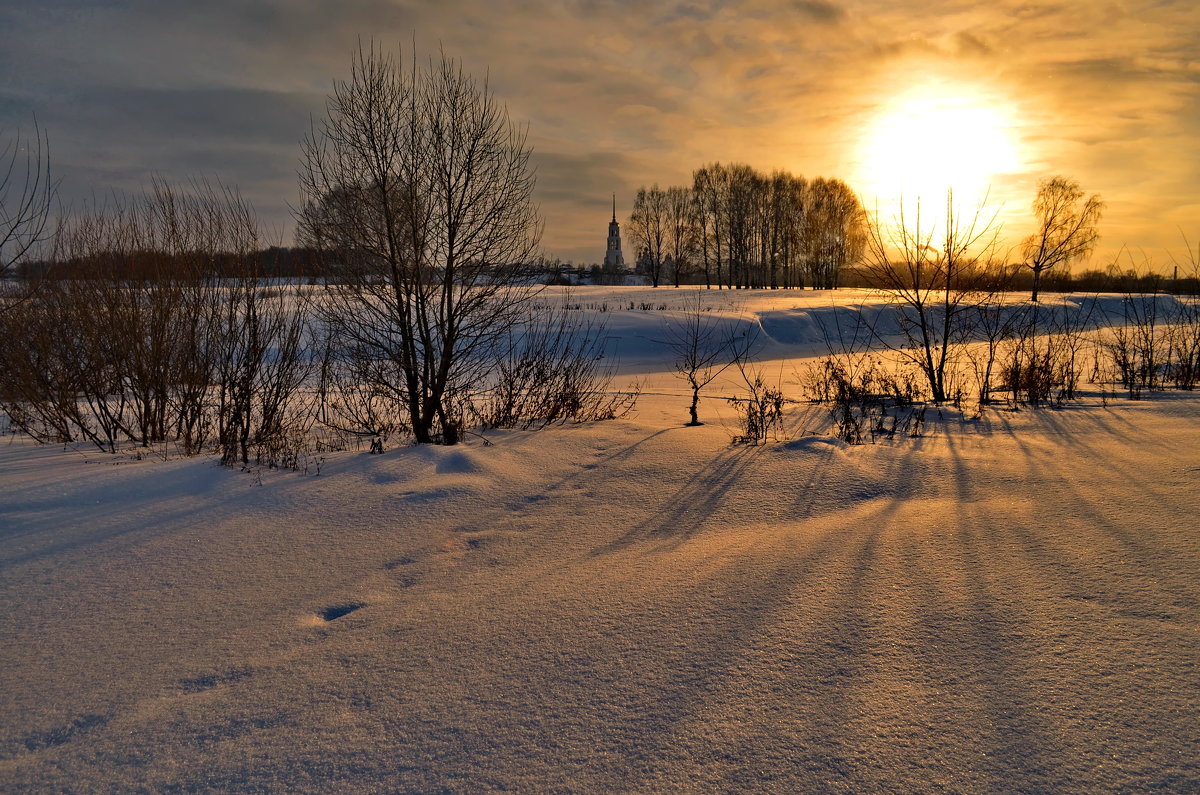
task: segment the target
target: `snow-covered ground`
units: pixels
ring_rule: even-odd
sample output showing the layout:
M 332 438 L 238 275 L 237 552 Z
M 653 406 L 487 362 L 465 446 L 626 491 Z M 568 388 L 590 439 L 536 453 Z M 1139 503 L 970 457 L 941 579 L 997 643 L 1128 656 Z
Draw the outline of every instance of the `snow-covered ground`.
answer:
M 702 427 L 685 427 L 687 400 L 659 345 L 662 319 L 691 300 L 687 291 L 577 287 L 571 299 L 608 320 L 623 379 L 639 379 L 645 391 L 634 416 L 602 424 L 489 434 L 490 444 L 327 454 L 306 473 L 225 470 L 208 459 L 137 460 L 10 439 L 0 452 L 0 791 L 660 791 L 1195 791 L 1200 782 L 1200 398 L 1170 393 L 1139 402 L 1088 399 L 1060 410 L 931 411 L 923 437 L 850 448 L 824 434 L 826 412 L 808 404 L 791 405 L 780 438 L 760 447 L 733 445 L 733 410 L 716 396 L 701 403 Z M 802 358 L 825 352 L 817 314 L 856 313 L 862 294 L 733 293 L 714 298 L 713 310 L 765 330 L 763 357 L 787 385 Z

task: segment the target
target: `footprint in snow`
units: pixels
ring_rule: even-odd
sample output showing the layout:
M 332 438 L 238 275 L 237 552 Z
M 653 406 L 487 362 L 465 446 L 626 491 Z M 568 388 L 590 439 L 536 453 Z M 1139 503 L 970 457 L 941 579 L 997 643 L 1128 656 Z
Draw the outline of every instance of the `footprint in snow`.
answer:
M 109 716 L 97 714 L 84 714 L 75 718 L 69 723 L 44 732 L 34 732 L 26 735 L 20 740 L 26 751 L 34 752 L 66 744 L 78 736 L 94 728 L 102 726 L 110 720 Z
M 326 622 L 330 622 L 343 617 L 366 606 L 365 603 L 357 602 L 352 602 L 328 607 L 318 613 L 319 617 Z
M 231 670 L 180 680 L 180 686 L 184 693 L 197 693 L 207 691 L 224 684 L 235 682 L 251 676 L 252 672 L 248 669 L 231 669 Z

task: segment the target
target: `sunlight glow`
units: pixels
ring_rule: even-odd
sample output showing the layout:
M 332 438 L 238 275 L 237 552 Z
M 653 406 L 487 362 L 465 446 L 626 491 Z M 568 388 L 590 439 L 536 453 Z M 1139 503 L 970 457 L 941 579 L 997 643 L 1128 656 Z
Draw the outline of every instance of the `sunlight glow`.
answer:
M 883 104 L 864 138 L 861 156 L 862 185 L 869 195 L 883 204 L 920 199 L 927 204 L 944 200 L 948 189 L 953 189 L 956 203 L 965 206 L 977 205 L 1001 176 L 1019 170 L 1020 160 L 1012 132 L 1013 125 L 1003 105 L 961 89 L 955 90 L 942 85 L 926 85 L 898 94 Z

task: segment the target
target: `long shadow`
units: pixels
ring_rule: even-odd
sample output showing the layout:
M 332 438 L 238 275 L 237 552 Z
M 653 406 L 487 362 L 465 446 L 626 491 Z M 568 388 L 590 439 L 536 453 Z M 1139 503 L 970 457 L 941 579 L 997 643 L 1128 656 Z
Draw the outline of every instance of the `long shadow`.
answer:
M 849 733 L 856 714 L 852 708 L 856 690 L 881 666 L 888 666 L 895 654 L 876 621 L 890 606 L 873 595 L 872 588 L 887 588 L 888 574 L 877 570 L 884 530 L 892 526 L 897 512 L 927 486 L 915 472 L 913 478 L 899 479 L 889 501 L 861 523 L 856 552 L 846 551 L 852 562 L 835 611 L 836 623 L 807 649 L 808 668 L 797 672 L 796 690 L 809 696 L 809 712 L 820 723 L 791 748 L 760 747 L 761 737 L 751 738 L 721 758 L 745 761 L 726 771 L 723 790 L 730 791 L 749 786 L 770 786 L 772 776 L 753 761 L 759 756 L 791 759 L 793 776 L 801 771 L 806 784 L 821 789 L 836 781 L 850 787 L 887 786 L 887 782 L 870 781 L 879 774 L 870 744 L 863 750 L 861 724 L 858 738 Z M 924 597 L 916 608 L 923 644 L 919 651 L 927 669 L 941 666 L 937 649 L 949 641 L 962 647 L 972 666 L 979 666 L 985 692 L 976 697 L 983 713 L 974 722 L 990 729 L 989 750 L 1001 760 L 988 771 L 993 788 L 1002 789 L 1013 782 L 1011 771 L 1027 764 L 1037 767 L 1053 764 L 1038 757 L 1045 732 L 1035 713 L 1026 708 L 1030 692 L 1021 683 L 1021 656 L 1005 630 L 1000 606 L 984 579 L 983 550 L 973 549 L 963 554 L 965 560 L 976 559 L 961 575 L 971 582 L 970 607 L 961 617 L 937 601 L 937 589 L 920 582 L 921 559 L 908 558 L 899 570 L 914 579 L 913 590 Z M 964 507 L 973 500 L 973 488 L 967 467 L 956 452 L 951 486 L 960 504 L 959 522 L 971 533 L 971 518 Z M 898 473 L 914 472 L 916 445 L 894 463 L 889 481 L 896 482 Z M 946 664 L 943 671 L 928 674 L 937 684 L 962 678 L 965 672 Z M 911 759 L 913 771 L 923 768 L 926 758 Z
M 638 542 L 658 539 L 667 542 L 660 547 L 664 550 L 674 549 L 695 536 L 726 501 L 741 479 L 750 476 L 761 455 L 768 454 L 766 448 L 755 446 L 733 446 L 720 453 L 706 464 L 682 486 L 664 500 L 661 508 L 611 543 L 597 550 L 597 555 L 613 552 Z M 801 500 L 807 500 L 808 510 L 783 518 L 793 520 L 811 515 L 812 499 L 822 474 L 828 467 L 833 452 L 826 451 L 817 458 L 821 464 L 812 468 L 805 483 L 800 486 Z M 790 419 L 791 431 L 803 426 L 814 410 L 794 412 Z M 631 453 L 637 444 L 617 454 L 623 457 Z
M 890 499 L 888 505 L 880 509 L 879 515 L 886 519 L 907 500 L 914 496 L 921 480 L 918 461 L 925 439 L 918 437 L 899 440 L 894 444 L 862 445 L 860 450 L 877 452 L 876 460 L 889 459 L 885 472 L 878 478 L 868 478 L 860 472 L 857 488 L 847 492 L 823 492 L 822 484 L 836 484 L 845 481 L 843 474 L 836 471 L 838 465 L 834 448 L 830 447 L 815 455 L 804 458 L 805 462 L 812 462 L 806 480 L 799 487 L 783 518 L 794 522 L 841 512 L 876 499 Z M 852 463 L 848 461 L 844 465 L 852 467 Z
M 624 780 L 634 791 L 643 777 L 653 782 L 652 771 L 677 762 L 681 750 L 677 740 L 706 721 L 705 711 L 725 706 L 718 696 L 724 687 L 748 675 L 747 654 L 758 640 L 771 637 L 770 626 L 792 611 L 796 589 L 818 578 L 846 548 L 846 539 L 860 529 L 850 528 L 817 538 L 811 545 L 737 556 L 717 571 L 660 591 L 650 600 L 631 600 L 621 593 L 619 584 L 608 583 L 588 598 L 595 607 L 590 623 L 603 627 L 602 632 L 580 630 L 577 638 L 563 642 L 570 655 L 557 655 L 538 648 L 505 648 L 508 682 L 534 688 L 512 706 L 517 710 L 535 708 L 546 697 L 565 704 L 588 703 L 596 707 L 569 713 L 557 713 L 538 719 L 539 727 L 518 753 L 541 760 L 554 748 L 587 745 L 589 758 L 571 774 L 576 787 L 588 790 L 588 774 L 602 781 Z M 483 746 L 467 755 L 487 752 Z
M 115 541 L 121 541 L 120 546 L 110 546 L 105 549 L 105 554 L 126 549 L 147 538 L 167 536 L 187 528 L 187 520 L 206 511 L 203 506 L 190 509 L 156 513 L 144 521 L 120 521 L 106 528 L 74 528 L 70 530 L 70 536 L 54 542 L 44 543 L 34 549 L 11 555 L 0 554 L 0 570 L 6 571 L 28 563 L 66 554 L 82 552 Z
M 1117 415 L 1110 410 L 1094 410 L 1061 416 L 1055 411 L 1039 411 L 1036 417 L 1049 430 L 1048 436 L 1087 458 L 1090 466 L 1109 471 L 1122 485 L 1135 488 L 1152 500 L 1163 500 L 1164 494 L 1153 487 L 1144 470 L 1124 465 L 1113 453 L 1112 448 L 1101 448 L 1089 441 L 1097 436 L 1118 439 L 1128 447 L 1147 447 L 1155 443 L 1140 429 L 1135 428 L 1129 433 L 1121 432 L 1116 426 Z
M 749 786 L 771 788 L 779 777 L 789 779 L 788 784 L 823 789 L 836 780 L 847 786 L 864 785 L 860 776 L 875 760 L 865 757 L 852 731 L 857 714 L 855 703 L 858 690 L 885 654 L 886 639 L 880 636 L 878 618 L 889 606 L 872 598 L 872 588 L 885 587 L 877 569 L 884 537 L 901 509 L 916 491 L 916 484 L 907 481 L 889 493 L 878 496 L 887 499 L 855 523 L 821 538 L 821 548 L 838 547 L 835 554 L 825 553 L 826 565 L 806 572 L 804 581 L 797 579 L 785 607 L 794 620 L 798 612 L 810 628 L 802 645 L 789 651 L 799 665 L 784 670 L 784 679 L 778 684 L 779 698 L 800 698 L 799 702 L 772 703 L 770 715 L 778 719 L 781 708 L 794 709 L 790 722 L 793 726 L 803 720 L 798 737 L 784 738 L 768 724 L 724 754 L 725 758 L 739 762 L 724 772 L 722 791 L 736 791 Z M 844 570 L 844 585 L 836 591 L 828 614 L 813 616 L 799 593 L 803 587 L 838 576 L 839 569 Z M 911 469 L 918 451 L 915 444 L 893 463 L 895 473 Z M 772 759 L 789 758 L 791 769 L 772 770 Z
M 37 519 L 14 523 L 0 520 L 0 570 L 10 569 L 19 565 L 67 553 L 79 552 L 120 539 L 128 546 L 153 535 L 168 535 L 177 531 L 187 518 L 212 511 L 212 506 L 198 503 L 186 508 L 177 507 L 180 500 L 191 502 L 198 497 L 215 491 L 226 478 L 236 476 L 214 465 L 212 473 L 192 484 L 187 492 L 172 478 L 166 483 L 149 482 L 147 491 L 140 491 L 132 497 L 137 514 L 146 518 L 138 520 L 125 513 L 131 507 L 120 502 L 121 491 L 114 492 L 112 486 L 95 486 L 71 493 L 69 497 L 54 496 L 17 503 L 21 513 L 39 515 Z M 73 526 L 59 526 L 57 515 L 79 518 L 86 516 L 84 505 L 101 505 L 109 515 L 98 517 L 95 524 L 86 523 L 86 519 Z M 22 551 L 12 551 L 12 545 L 19 539 L 30 545 Z
M 764 687 L 774 694 L 768 713 L 777 717 L 799 695 L 817 701 L 810 711 L 820 714 L 823 726 L 843 726 L 849 714 L 844 696 L 858 675 L 860 660 L 869 637 L 868 618 L 862 613 L 839 615 L 834 623 L 828 616 L 803 617 L 812 608 L 803 601 L 803 594 L 839 568 L 838 559 L 850 554 L 854 539 L 865 533 L 861 525 L 827 533 L 811 545 L 792 554 L 773 552 L 775 563 L 769 575 L 761 576 L 762 561 L 746 555 L 720 576 L 727 588 L 718 601 L 731 619 L 719 633 L 694 638 L 663 664 L 668 669 L 693 666 L 701 660 L 701 673 L 689 679 L 685 697 L 646 705 L 656 717 L 641 741 L 640 757 L 650 769 L 678 762 L 678 744 L 690 746 L 695 732 L 707 723 L 709 709 L 746 709 L 746 704 L 724 702 L 720 695 L 724 690 L 747 691 L 762 705 Z M 701 745 L 698 752 L 707 758 L 693 760 L 693 765 L 719 764 L 726 782 L 721 791 L 735 791 L 750 784 L 764 786 L 795 771 L 771 769 L 769 760 L 778 758 L 784 739 L 774 736 L 749 738 L 746 743 L 724 748 Z M 778 628 L 783 621 L 793 624 L 800 620 L 814 629 L 818 620 L 829 632 L 808 631 L 802 644 L 784 648 L 787 661 L 773 660 L 770 672 L 756 670 L 751 661 L 776 653 Z M 869 530 L 858 550 L 845 602 L 861 606 L 859 594 L 867 578 L 878 532 Z M 832 746 L 817 750 L 786 746 L 786 755 L 809 753 L 808 765 L 850 775 L 849 762 Z M 654 776 L 647 775 L 646 785 L 654 784 Z
M 1018 616 L 997 597 L 991 585 L 993 561 L 1004 559 L 993 547 L 996 537 L 991 526 L 992 518 L 974 509 L 975 488 L 955 434 L 945 436 L 951 463 L 957 526 L 948 542 L 957 546 L 952 551 L 958 562 L 958 571 L 930 571 L 930 566 L 909 548 L 905 568 L 913 577 L 913 592 L 924 596 L 916 612 L 927 647 L 942 647 L 943 653 L 925 655 L 924 660 L 932 686 L 939 688 L 967 681 L 966 690 L 959 699 L 974 702 L 978 711 L 970 726 L 982 735 L 986 745 L 979 757 L 992 790 L 1007 789 L 1013 781 L 1028 780 L 1030 772 L 1062 782 L 1057 770 L 1064 762 L 1063 751 L 1040 715 L 1035 690 L 1025 680 L 1039 651 L 1021 640 L 1027 637 L 1026 620 Z M 965 607 L 957 610 L 938 599 L 938 592 L 954 588 L 952 577 L 965 588 Z
M 124 509 L 123 498 L 129 497 L 141 502 L 157 502 L 182 497 L 191 497 L 211 492 L 219 487 L 227 477 L 234 477 L 228 469 L 197 460 L 185 462 L 186 468 L 201 473 L 204 477 L 187 476 L 186 490 L 181 480 L 183 473 L 175 471 L 159 477 L 146 477 L 152 473 L 146 468 L 155 464 L 144 464 L 132 470 L 133 483 L 96 483 L 96 476 L 103 472 L 125 473 L 125 468 L 113 468 L 112 464 L 85 463 L 72 459 L 74 475 L 56 485 L 54 492 L 43 496 L 9 495 L 0 511 L 0 543 L 44 531 L 45 519 L 19 520 L 8 515 L 42 517 L 67 508 L 88 506 L 88 510 L 95 510 L 94 506 L 117 510 Z
M 719 509 L 742 476 L 750 469 L 761 449 L 756 447 L 735 447 L 722 452 L 710 461 L 681 487 L 664 499 L 661 508 L 627 531 L 624 535 L 598 550 L 596 554 L 604 554 L 619 550 L 637 542 L 652 539 L 669 539 L 675 547 L 697 534 L 709 517 Z
M 860 528 L 861 542 L 852 554 L 846 583 L 841 592 L 835 620 L 830 622 L 828 631 L 812 638 L 803 656 L 808 665 L 805 670 L 792 671 L 792 688 L 808 694 L 807 712 L 817 720 L 823 731 L 815 736 L 806 732 L 803 743 L 786 749 L 795 766 L 804 769 L 814 784 L 840 780 L 848 784 L 858 780 L 862 764 L 869 762 L 859 757 L 854 739 L 848 735 L 854 721 L 855 693 L 871 669 L 876 648 L 880 645 L 875 622 L 876 605 L 869 597 L 869 586 L 877 580 L 873 575 L 883 528 L 899 505 L 894 502 L 885 506 Z M 731 769 L 725 776 L 725 791 L 733 791 L 745 785 L 748 771 L 744 768 L 736 774 Z M 734 755 L 741 759 L 753 759 L 760 737 L 743 744 Z
M 604 765 L 618 766 L 625 778 L 676 758 L 676 740 L 694 730 L 707 710 L 724 706 L 713 698 L 720 688 L 746 687 L 755 675 L 745 665 L 767 645 L 774 652 L 775 626 L 784 621 L 801 627 L 804 640 L 790 650 L 797 655 L 798 669 L 782 664 L 781 695 L 804 693 L 812 710 L 833 733 L 846 723 L 853 684 L 870 661 L 867 649 L 872 640 L 872 608 L 864 596 L 873 583 L 873 567 L 882 531 L 912 492 L 905 486 L 866 517 L 815 536 L 798 536 L 795 546 L 783 543 L 740 553 L 714 573 L 700 576 L 669 592 L 668 602 L 628 605 L 614 592 L 609 607 L 605 623 L 612 639 L 574 653 L 585 661 L 589 673 L 609 665 L 623 643 L 652 644 L 643 662 L 629 670 L 605 701 L 620 705 L 636 704 L 638 709 L 609 724 L 595 742 Z M 692 478 L 664 498 L 662 508 L 595 554 L 613 552 L 649 541 L 647 555 L 670 550 L 697 532 L 708 516 L 730 498 L 768 452 L 765 448 L 732 448 L 721 452 Z M 548 688 L 555 692 L 589 686 L 595 676 L 570 664 L 545 672 L 522 672 L 536 680 L 548 676 Z M 844 578 L 834 615 L 813 615 L 804 594 L 832 577 Z M 852 772 L 848 755 L 838 751 L 836 739 L 810 760 L 813 765 L 847 775 Z M 688 618 L 666 638 L 659 638 L 653 630 L 664 614 Z M 758 750 L 736 749 L 722 755 L 722 765 L 752 759 Z M 588 731 L 588 720 L 572 721 L 558 728 L 559 733 Z M 916 445 L 893 464 L 897 472 L 911 468 Z M 819 489 L 821 478 L 817 467 L 801 490 Z M 594 566 L 596 561 L 580 560 L 573 565 Z M 816 459 L 828 466 L 827 454 Z M 838 561 L 853 556 L 848 566 Z
M 1025 459 L 1028 479 L 1045 495 L 1053 494 L 1055 502 L 1060 511 L 1069 506 L 1070 512 L 1082 526 L 1091 528 L 1124 547 L 1129 557 L 1150 576 L 1139 577 L 1143 585 L 1131 591 L 1128 576 L 1132 571 L 1127 565 L 1120 571 L 1110 571 L 1103 567 L 1093 567 L 1086 571 L 1064 557 L 1052 558 L 1047 554 L 1048 538 L 1034 534 L 1030 528 L 1014 526 L 1011 533 L 1024 541 L 1028 553 L 1063 571 L 1070 571 L 1078 581 L 1101 577 L 1107 581 L 1103 594 L 1096 597 L 1104 602 L 1115 605 L 1147 601 L 1147 590 L 1157 591 L 1151 602 L 1161 605 L 1171 604 L 1195 606 L 1194 581 L 1178 572 L 1178 564 L 1169 550 L 1148 543 L 1114 517 L 1112 511 L 1084 496 L 1064 473 L 1069 464 L 1058 457 L 1049 456 L 1033 449 L 1021 438 L 1021 431 L 1006 424 L 1006 432 Z M 1130 481 L 1117 480 L 1119 487 L 1139 490 L 1140 475 L 1130 475 Z M 1148 506 L 1161 498 L 1150 491 Z M 1109 494 L 1113 500 L 1118 499 L 1118 494 Z
M 922 662 L 931 687 L 952 703 L 945 704 L 959 730 L 982 744 L 971 756 L 993 791 L 1004 791 L 1015 781 L 1027 781 L 1035 790 L 1064 782 L 1060 771 L 1071 763 L 1060 741 L 1059 733 L 1047 721 L 1038 686 L 1029 680 L 1038 676 L 1039 647 L 1029 620 L 998 595 L 993 585 L 994 551 L 990 542 L 990 533 L 976 521 L 959 528 L 950 540 L 957 545 L 958 571 L 921 573 L 921 561 L 908 560 L 909 571 L 931 583 L 956 574 L 956 581 L 965 592 L 959 607 L 937 600 L 938 586 L 915 589 L 924 596 L 916 611 L 927 651 Z
M 581 466 L 541 489 L 543 494 L 549 495 L 559 491 L 568 486 L 577 487 L 582 483 L 587 481 L 589 475 L 600 470 L 604 467 L 620 463 L 632 457 L 645 445 L 666 434 L 683 431 L 682 427 L 671 427 L 658 430 L 628 445 Z M 502 510 L 511 514 L 517 514 L 529 508 L 530 504 L 527 499 L 522 501 L 508 503 Z
M 832 449 L 827 449 L 820 454 L 812 457 L 814 460 L 808 471 L 808 477 L 798 488 L 790 510 L 790 518 L 797 521 L 802 521 L 816 516 L 820 484 L 826 480 L 832 463 L 834 454 Z
M 1078 495 L 1072 485 L 1061 473 L 1062 461 L 1034 448 L 1024 440 L 1021 430 L 1014 428 L 1006 418 L 1001 418 L 1004 436 L 1019 451 L 1025 462 L 1025 480 L 1041 493 L 1055 495 L 1055 501 L 1060 504 L 1069 500 L 1074 507 L 1078 501 Z M 1035 529 L 1014 521 L 1006 529 L 1007 536 L 1018 541 L 1025 556 L 1055 574 L 1047 579 L 1047 586 L 1060 587 L 1067 583 L 1082 582 L 1103 572 L 1097 571 L 1085 572 L 1083 567 L 1066 554 L 1055 554 L 1052 548 L 1052 540 L 1044 533 L 1037 533 Z M 1106 591 L 1119 594 L 1122 587 L 1119 578 L 1110 576 Z M 1107 523 L 1107 518 L 1093 513 L 1088 518 L 1093 522 L 1099 520 Z M 1076 592 L 1073 586 L 1066 586 L 1064 592 L 1068 595 Z

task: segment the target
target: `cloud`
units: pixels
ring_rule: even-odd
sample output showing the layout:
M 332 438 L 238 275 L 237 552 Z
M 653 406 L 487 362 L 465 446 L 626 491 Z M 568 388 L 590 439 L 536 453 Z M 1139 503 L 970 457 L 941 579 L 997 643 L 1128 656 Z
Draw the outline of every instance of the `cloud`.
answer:
M 25 125 L 35 112 L 51 137 L 58 176 L 77 193 L 136 183 L 150 173 L 210 171 L 238 184 L 273 219 L 285 224 L 295 187 L 296 146 L 335 78 L 345 77 L 359 37 L 410 50 L 415 36 L 422 58 L 442 47 L 474 73 L 488 72 L 491 87 L 518 121 L 528 121 L 540 171 L 538 195 L 547 216 L 546 247 L 581 259 L 605 226 L 610 192 L 629 194 L 640 184 L 681 182 L 702 162 L 744 160 L 759 167 L 850 177 L 860 138 L 888 97 L 917 82 L 975 93 L 1015 109 L 1014 132 L 1029 150 L 1028 171 L 1008 179 L 1014 191 L 1033 185 L 1042 169 L 1066 172 L 1109 193 L 1136 191 L 1120 228 L 1157 240 L 1156 223 L 1172 207 L 1195 205 L 1197 154 L 1193 131 L 1200 126 L 1200 32 L 1190 3 L 1029 3 L 1022 0 L 911 2 L 888 0 L 678 0 L 648 5 L 634 0 L 350 0 L 218 0 L 200 5 L 173 0 L 50 1 L 0 8 L 0 126 Z M 1011 203 L 1026 207 L 1029 197 L 1012 194 Z
M 792 6 L 803 15 L 814 21 L 826 23 L 835 23 L 843 19 L 845 15 L 844 9 L 837 5 L 819 0 L 794 0 Z

